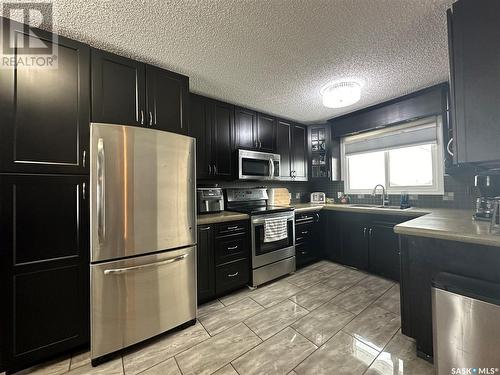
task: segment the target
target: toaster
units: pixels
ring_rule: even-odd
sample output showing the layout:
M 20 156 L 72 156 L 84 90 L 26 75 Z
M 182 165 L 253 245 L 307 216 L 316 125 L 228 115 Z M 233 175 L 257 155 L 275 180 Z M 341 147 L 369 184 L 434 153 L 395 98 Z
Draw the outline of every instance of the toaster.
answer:
M 310 203 L 315 204 L 325 204 L 326 202 L 326 197 L 324 192 L 312 192 L 310 196 Z

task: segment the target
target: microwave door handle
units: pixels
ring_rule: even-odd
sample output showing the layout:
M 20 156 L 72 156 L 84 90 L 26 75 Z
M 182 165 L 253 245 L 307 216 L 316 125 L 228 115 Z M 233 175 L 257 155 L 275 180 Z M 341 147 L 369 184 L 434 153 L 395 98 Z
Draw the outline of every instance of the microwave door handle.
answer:
M 273 178 L 274 174 L 274 164 L 272 159 L 269 159 L 269 177 L 272 178 Z

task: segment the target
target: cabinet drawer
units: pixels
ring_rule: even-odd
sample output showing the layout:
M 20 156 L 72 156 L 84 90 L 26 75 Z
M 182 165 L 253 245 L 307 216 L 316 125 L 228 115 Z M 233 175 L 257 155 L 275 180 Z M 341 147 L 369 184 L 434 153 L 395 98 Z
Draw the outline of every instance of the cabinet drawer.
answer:
M 229 235 L 233 234 L 246 233 L 247 231 L 248 225 L 248 221 L 239 221 L 237 222 L 221 223 L 217 225 L 216 230 L 216 236 L 220 237 L 221 236 Z
M 239 235 L 235 236 L 231 236 L 223 237 L 216 239 L 215 258 L 216 266 L 230 261 L 249 257 L 248 242 L 247 236 L 242 236 Z
M 310 242 L 311 238 L 312 238 L 313 226 L 312 224 L 305 224 L 301 225 L 296 225 L 295 230 L 295 236 L 296 244 L 298 244 L 306 242 Z
M 316 254 L 313 248 L 310 244 L 299 244 L 301 245 L 296 245 L 296 260 L 297 266 L 300 266 L 308 263 L 311 262 L 316 259 Z
M 247 284 L 249 280 L 249 261 L 246 259 L 233 262 L 220 266 L 216 267 L 216 291 L 217 295 L 225 293 L 243 286 Z

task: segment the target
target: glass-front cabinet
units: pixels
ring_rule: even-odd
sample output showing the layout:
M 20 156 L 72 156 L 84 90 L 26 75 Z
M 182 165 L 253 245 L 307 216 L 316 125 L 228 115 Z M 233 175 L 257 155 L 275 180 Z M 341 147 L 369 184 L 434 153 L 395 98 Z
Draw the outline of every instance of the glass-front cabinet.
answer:
M 339 141 L 332 139 L 332 133 L 330 128 L 331 124 L 322 124 L 320 125 L 312 125 L 308 127 L 309 131 L 308 144 L 309 151 L 310 169 L 311 173 L 309 178 L 316 179 L 340 180 L 339 155 Z

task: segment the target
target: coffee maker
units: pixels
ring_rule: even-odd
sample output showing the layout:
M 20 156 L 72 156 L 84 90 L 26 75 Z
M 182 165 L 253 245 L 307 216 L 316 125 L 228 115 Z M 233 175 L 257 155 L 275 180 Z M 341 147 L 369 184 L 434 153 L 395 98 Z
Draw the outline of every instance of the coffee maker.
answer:
M 491 173 L 489 174 L 480 174 L 475 176 L 475 184 L 481 196 L 476 199 L 476 205 L 475 212 L 473 216 L 475 220 L 491 221 L 494 213 L 495 205 L 499 198 L 500 194 L 500 173 L 495 174 Z

